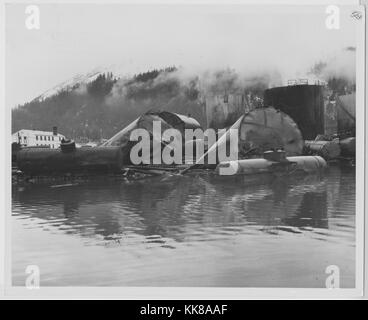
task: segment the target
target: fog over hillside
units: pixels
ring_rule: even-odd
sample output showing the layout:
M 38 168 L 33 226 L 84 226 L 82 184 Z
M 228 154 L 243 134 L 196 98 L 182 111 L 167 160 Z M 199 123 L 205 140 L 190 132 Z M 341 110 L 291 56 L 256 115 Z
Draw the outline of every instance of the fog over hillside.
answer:
M 262 98 L 264 90 L 271 87 L 284 85 L 286 80 L 284 75 L 276 70 L 253 72 L 229 68 L 197 72 L 181 67 L 171 66 L 160 70 L 156 69 L 130 76 L 116 75 L 105 70 L 101 72 L 94 71 L 83 76 L 79 75 L 51 89 L 29 102 L 17 107 L 12 110 L 12 132 L 22 129 L 28 129 L 51 130 L 52 126 L 57 126 L 60 132 L 71 138 L 78 139 L 82 137 L 93 139 L 109 138 L 144 112 L 151 110 L 165 110 L 193 116 L 205 127 L 205 95 L 221 95 L 227 93 L 250 94 Z M 344 49 L 337 55 L 328 60 L 317 62 L 305 72 L 300 74 L 301 77 L 309 78 L 312 82 L 316 79 L 325 81 L 338 94 L 343 94 L 346 88 L 353 88 L 355 83 L 355 48 L 348 47 Z

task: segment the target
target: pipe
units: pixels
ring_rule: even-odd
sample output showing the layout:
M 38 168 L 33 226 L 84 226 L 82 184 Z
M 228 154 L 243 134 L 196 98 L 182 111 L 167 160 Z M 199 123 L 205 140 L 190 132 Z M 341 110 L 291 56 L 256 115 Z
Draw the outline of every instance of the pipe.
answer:
M 241 175 L 239 174 L 249 175 L 263 173 L 291 173 L 296 172 L 315 173 L 323 171 L 327 166 L 326 160 L 319 156 L 297 156 L 293 157 L 287 157 L 285 162 L 279 162 L 271 161 L 261 158 L 230 161 L 222 162 L 216 167 L 215 171 L 220 175 Z

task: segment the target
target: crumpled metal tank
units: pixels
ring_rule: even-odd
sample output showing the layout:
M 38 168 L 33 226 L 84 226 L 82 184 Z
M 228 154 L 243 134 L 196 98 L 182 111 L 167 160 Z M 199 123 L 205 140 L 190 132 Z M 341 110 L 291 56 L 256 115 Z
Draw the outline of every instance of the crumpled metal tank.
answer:
M 301 132 L 293 119 L 283 112 L 270 107 L 266 107 L 264 108 L 257 108 L 245 114 L 239 126 L 239 158 L 248 154 L 261 154 L 266 151 L 272 149 L 283 149 L 288 157 L 302 154 L 304 144 Z
M 289 116 L 282 112 L 271 107 L 262 107 L 253 110 L 241 116 L 208 150 L 205 154 L 196 161 L 196 163 L 203 163 L 207 164 L 207 159 L 212 158 L 216 158 L 218 164 L 222 160 L 217 157 L 218 149 L 224 146 L 229 150 L 228 155 L 234 160 L 248 158 L 263 157 L 263 153 L 270 150 L 284 150 L 287 156 L 297 156 L 302 154 L 304 145 L 301 133 L 297 125 Z M 234 149 L 234 137 L 229 133 L 233 130 L 237 130 L 238 150 Z

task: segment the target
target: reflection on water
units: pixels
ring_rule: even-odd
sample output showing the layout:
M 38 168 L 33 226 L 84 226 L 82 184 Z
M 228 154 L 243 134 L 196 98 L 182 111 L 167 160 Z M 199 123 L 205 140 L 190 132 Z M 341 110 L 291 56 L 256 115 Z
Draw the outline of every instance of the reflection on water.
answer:
M 41 285 L 93 285 L 244 286 L 324 287 L 325 282 L 325 268 L 330 264 L 339 265 L 342 277 L 341 286 L 354 287 L 355 207 L 355 172 L 351 169 L 342 170 L 333 166 L 324 177 L 312 176 L 277 178 L 266 176 L 249 177 L 243 176 L 231 177 L 197 174 L 182 176 L 165 176 L 133 181 L 98 181 L 56 188 L 44 185 L 21 187 L 14 186 L 13 194 L 13 285 L 24 285 L 24 271 L 27 264 L 38 264 L 41 269 Z

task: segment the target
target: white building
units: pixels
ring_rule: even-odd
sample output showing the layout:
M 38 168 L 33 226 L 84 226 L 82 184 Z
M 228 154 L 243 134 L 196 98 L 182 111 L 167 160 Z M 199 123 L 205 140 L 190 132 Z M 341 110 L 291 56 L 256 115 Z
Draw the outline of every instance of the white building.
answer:
M 22 146 L 40 146 L 52 148 L 52 149 L 59 148 L 61 141 L 65 136 L 60 134 L 55 131 L 55 132 L 22 129 L 12 135 L 12 142 L 18 143 Z

